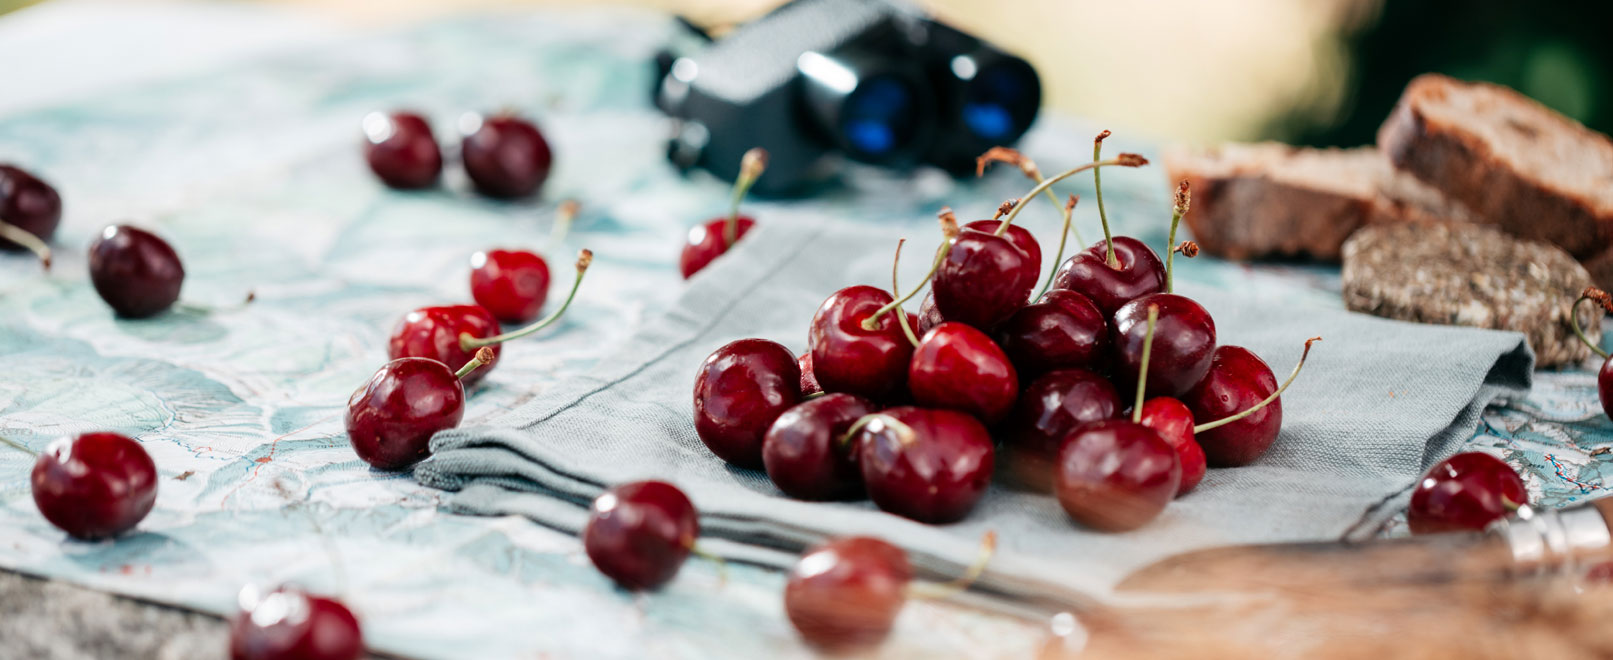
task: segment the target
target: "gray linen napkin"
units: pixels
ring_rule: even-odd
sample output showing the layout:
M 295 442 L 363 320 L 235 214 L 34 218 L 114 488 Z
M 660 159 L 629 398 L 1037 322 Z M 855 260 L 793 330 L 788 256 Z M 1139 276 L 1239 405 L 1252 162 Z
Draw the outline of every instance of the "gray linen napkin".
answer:
M 982 533 L 995 529 L 1000 543 L 986 587 L 1028 598 L 1072 599 L 1104 591 L 1128 571 L 1169 554 L 1219 544 L 1336 538 L 1369 509 L 1401 491 L 1433 462 L 1451 453 L 1469 437 L 1484 406 L 1499 396 L 1527 392 L 1534 359 L 1521 334 L 1404 323 L 1328 309 L 1294 310 L 1249 302 L 1227 292 L 1180 286 L 1213 313 L 1221 343 L 1244 345 L 1266 359 L 1280 379 L 1287 377 L 1307 337 L 1323 335 L 1303 373 L 1283 398 L 1284 425 L 1274 449 L 1250 467 L 1211 470 L 1202 485 L 1145 528 L 1121 535 L 1092 532 L 1070 521 L 1052 497 L 993 487 L 966 520 L 946 526 L 926 525 L 881 512 L 869 503 L 806 503 L 785 498 L 762 473 L 732 468 L 707 451 L 692 429 L 691 388 L 697 367 L 711 351 L 734 339 L 757 335 L 803 350 L 808 322 L 820 302 L 839 287 L 862 282 L 888 287 L 891 235 L 867 228 L 813 227 L 775 223 L 762 226 L 695 280 L 665 318 L 647 324 L 615 356 L 601 361 L 593 371 L 475 426 L 442 432 L 432 441 L 435 456 L 417 468 L 416 477 L 427 485 L 459 491 L 449 502 L 454 511 L 486 515 L 517 514 L 562 530 L 579 530 L 589 501 L 610 484 L 645 478 L 667 479 L 685 489 L 701 512 L 703 543 L 732 558 L 783 567 L 804 546 L 835 535 L 872 534 L 908 548 L 920 569 L 950 574 L 974 559 Z

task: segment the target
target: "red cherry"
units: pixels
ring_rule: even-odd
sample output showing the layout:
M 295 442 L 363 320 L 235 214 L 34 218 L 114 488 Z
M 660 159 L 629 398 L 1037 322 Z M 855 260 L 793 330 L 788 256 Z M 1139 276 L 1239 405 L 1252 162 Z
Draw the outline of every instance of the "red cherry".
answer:
M 699 531 L 698 515 L 688 497 L 674 485 L 659 481 L 639 481 L 620 485 L 610 489 L 594 500 L 582 537 L 585 550 L 595 567 L 622 587 L 633 590 L 653 590 L 668 582 L 675 576 L 694 547 Z
M 283 586 L 265 594 L 252 587 L 244 589 L 239 599 L 239 610 L 230 623 L 230 656 L 232 660 L 356 660 L 365 656 L 362 632 L 358 620 L 347 607 L 337 600 L 311 595 L 296 587 Z
M 1185 393 L 1201 380 L 1209 368 L 1216 341 L 1214 324 L 1208 312 L 1195 301 L 1180 295 L 1161 293 L 1144 296 L 1125 304 L 1114 313 L 1112 340 L 1114 346 L 1116 383 L 1122 388 L 1131 389 L 1135 385 L 1142 356 L 1148 307 L 1158 307 L 1158 315 L 1147 380 L 1148 395 L 1177 397 Z
M 877 407 L 866 399 L 848 394 L 833 392 L 801 403 L 784 412 L 769 427 L 763 439 L 762 455 L 768 476 L 781 491 L 794 498 L 808 500 L 830 500 L 854 497 L 863 491 L 855 444 L 841 441 L 858 420 L 877 411 Z
M 800 354 L 797 359 L 798 365 L 801 372 L 800 387 L 800 393 L 803 399 L 812 395 L 822 393 L 823 391 L 814 374 L 810 351 Z
M 856 440 L 863 479 L 871 500 L 883 510 L 922 522 L 936 524 L 956 521 L 966 516 L 986 490 L 993 469 L 994 449 L 987 429 L 972 416 L 955 411 L 912 407 L 899 407 L 886 410 L 867 419 Z
M 1238 413 L 1257 404 L 1277 390 L 1278 384 L 1271 370 L 1263 360 L 1245 348 L 1234 346 L 1221 346 L 1214 350 L 1210 367 L 1203 378 L 1182 399 L 1199 423 L 1209 423 Z M 1205 452 L 1209 464 L 1220 467 L 1242 466 L 1253 462 L 1266 452 L 1276 439 L 1281 427 L 1282 407 L 1280 397 L 1267 406 L 1241 419 L 1218 428 L 1196 434 L 1196 439 Z
M 1206 459 L 1204 451 L 1194 438 L 1194 419 L 1188 407 L 1177 399 L 1166 397 L 1158 397 L 1146 401 L 1143 405 L 1140 423 L 1153 430 L 1176 450 L 1182 469 L 1182 476 L 1177 495 L 1178 497 L 1194 489 L 1202 480 L 1206 472 Z
M 51 253 L 47 243 L 53 238 L 61 218 L 62 204 L 57 191 L 49 184 L 23 169 L 9 164 L 0 164 L 0 250 L 28 249 L 36 253 L 46 268 L 50 267 Z
M 1077 428 L 1087 422 L 1112 418 L 1124 408 L 1118 393 L 1111 383 L 1096 373 L 1082 369 L 1061 369 L 1052 371 L 1036 379 L 1024 389 L 1007 424 L 1008 430 L 1004 446 L 1008 473 L 1013 480 L 1031 489 L 1046 492 L 1052 490 L 1052 467 L 1062 440 Z
M 966 323 L 988 331 L 1026 305 L 1040 275 L 1040 249 L 1029 232 L 1011 225 L 1004 236 L 994 235 L 998 222 L 986 221 L 971 223 L 958 234 L 934 276 L 932 290 L 937 311 L 948 320 Z
M 1471 530 L 1480 531 L 1496 520 L 1502 519 L 1529 501 L 1523 481 L 1511 467 L 1496 457 L 1480 452 L 1466 452 L 1457 454 L 1435 465 L 1422 479 L 1413 490 L 1407 513 L 1408 524 L 1413 534 L 1424 534 Z
M 1062 507 L 1074 519 L 1089 527 L 1103 531 L 1127 531 L 1143 526 L 1159 515 L 1177 493 L 1181 478 L 1181 468 L 1175 449 L 1150 428 L 1131 421 L 1115 419 L 1086 423 L 1064 440 L 1057 457 L 1055 477 L 1055 492 Z
M 920 306 L 919 312 L 916 316 L 917 321 L 914 325 L 915 332 L 921 336 L 927 333 L 931 329 L 946 321 L 942 316 L 935 304 L 933 292 L 927 292 Z
M 935 408 L 950 408 L 971 414 L 988 424 L 994 424 L 1005 416 L 1013 406 L 1018 392 L 1018 376 L 1007 356 L 988 336 L 973 327 L 958 322 L 946 322 L 932 329 L 925 335 L 913 353 L 907 377 L 909 390 L 918 405 Z
M 442 167 L 441 151 L 429 125 L 420 115 L 409 112 L 395 112 L 388 114 L 373 112 L 364 117 L 362 127 L 366 137 L 365 156 L 371 170 L 388 186 L 400 189 L 417 189 L 433 185 L 439 177 Z
M 1580 326 L 1578 309 L 1580 304 L 1588 300 L 1600 305 L 1609 314 L 1613 314 L 1613 296 L 1595 287 L 1586 287 L 1570 308 L 1570 324 L 1577 337 L 1593 352 L 1605 359 L 1598 373 L 1598 395 L 1605 414 L 1613 418 L 1613 357 L 1604 351 L 1583 332 Z
M 769 428 L 780 415 L 799 401 L 801 376 L 796 358 L 787 348 L 776 342 L 762 339 L 740 339 L 725 345 L 713 352 L 700 367 L 693 389 L 694 425 L 699 438 L 717 456 L 736 466 L 754 469 L 763 468 L 763 439 Z
M 893 301 L 891 294 L 872 286 L 858 285 L 836 291 L 818 309 L 810 325 L 808 342 L 812 356 L 813 372 L 824 391 L 850 393 L 876 400 L 885 399 L 900 390 L 904 384 L 914 348 L 901 329 L 898 320 L 889 313 L 883 315 L 868 328 L 863 325 L 874 313 Z
M 1022 308 L 999 327 L 995 335 L 1004 352 L 1009 356 L 1022 378 L 1029 379 L 1055 369 L 1075 367 L 1094 367 L 1106 355 L 1109 344 L 1109 327 L 1102 312 L 1086 297 L 1072 291 L 1054 289 L 1047 292 L 1040 301 Z
M 154 462 L 138 442 L 119 433 L 96 432 L 55 440 L 39 455 L 31 472 L 31 487 L 34 500 L 41 514 L 56 527 L 79 539 L 93 540 L 117 536 L 135 527 L 153 508 L 157 490 L 157 475 Z
M 496 318 L 485 308 L 478 305 L 449 305 L 418 308 L 406 316 L 393 328 L 388 345 L 389 358 L 395 360 L 407 357 L 425 358 L 441 362 L 451 371 L 456 371 L 472 360 L 477 350 L 462 348 L 459 335 L 467 334 L 474 338 L 487 338 L 499 335 L 500 327 Z M 494 360 L 473 372 L 464 379 L 464 386 L 471 386 L 483 379 L 496 363 L 502 346 L 492 345 Z
M 810 550 L 803 555 L 790 572 L 784 594 L 785 613 L 804 641 L 821 650 L 830 652 L 845 651 L 874 645 L 886 638 L 906 600 L 908 588 L 914 573 L 904 551 L 886 542 L 872 537 L 851 537 L 831 541 Z
M 1073 256 L 1062 265 L 1055 276 L 1053 288 L 1071 290 L 1086 296 L 1107 316 L 1113 315 L 1122 305 L 1143 296 L 1163 291 L 1165 284 L 1165 270 L 1157 255 L 1144 243 L 1131 237 L 1120 236 L 1112 238 L 1118 266 L 1111 266 L 1106 262 L 1107 248 L 1105 241 L 1099 241 L 1084 251 Z
M 1597 379 L 1599 399 L 1606 415 L 1613 419 L 1613 358 L 1606 359 L 1599 370 Z
M 680 271 L 685 280 L 690 278 L 728 250 L 756 225 L 754 220 L 747 216 L 738 216 L 735 226 L 735 238 L 733 242 L 728 241 L 726 234 L 727 218 L 717 218 L 691 228 L 688 233 L 680 258 Z
M 471 114 L 461 119 L 460 128 L 463 135 L 462 156 L 466 173 L 480 193 L 497 198 L 516 198 L 530 196 L 539 189 L 549 174 L 552 163 L 552 154 L 549 146 L 539 129 L 531 122 L 513 115 L 482 116 Z
M 465 396 L 460 377 L 440 361 L 424 358 L 410 357 L 393 360 L 377 371 L 368 382 L 350 397 L 345 421 L 350 443 L 359 457 L 376 468 L 387 470 L 400 470 L 419 462 L 430 455 L 429 442 L 434 433 L 456 427 L 463 417 Z M 484 346 L 467 366 L 472 371 L 484 365 L 493 352 Z
M 529 322 L 537 317 L 546 300 L 550 281 L 550 273 L 546 261 L 540 256 L 530 251 L 494 249 L 475 253 L 471 259 L 470 285 L 473 299 L 501 322 L 514 324 Z
M 128 318 L 146 318 L 167 310 L 178 299 L 185 272 L 178 256 L 169 244 L 152 233 L 127 225 L 113 225 L 105 228 L 97 239 L 90 246 L 88 259 L 90 278 L 98 294 L 120 316 Z

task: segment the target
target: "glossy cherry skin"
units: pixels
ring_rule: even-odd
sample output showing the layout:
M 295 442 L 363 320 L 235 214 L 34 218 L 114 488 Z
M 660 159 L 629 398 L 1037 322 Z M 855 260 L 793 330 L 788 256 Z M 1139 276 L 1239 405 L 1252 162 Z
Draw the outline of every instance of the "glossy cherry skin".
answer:
M 888 398 L 903 388 L 914 348 L 902 331 L 893 311 L 881 316 L 873 330 L 863 329 L 862 322 L 893 299 L 889 293 L 872 286 L 857 285 L 834 292 L 818 309 L 810 325 L 808 343 L 812 358 L 814 374 L 824 391 L 853 393 L 876 401 Z
M 763 461 L 769 478 L 785 494 L 798 499 L 818 501 L 852 498 L 862 493 L 861 473 L 857 461 L 858 452 L 854 442 L 840 442 L 857 420 L 879 410 L 872 402 L 857 396 L 843 393 L 832 393 L 802 402 L 781 414 L 766 431 L 762 446 Z
M 462 350 L 459 338 L 462 333 L 481 338 L 496 336 L 500 333 L 500 325 L 491 312 L 479 305 L 451 305 L 420 308 L 403 317 L 394 328 L 389 339 L 388 350 L 390 359 L 409 357 L 426 358 L 442 362 L 452 371 L 457 371 L 474 358 L 476 350 Z M 495 360 L 469 373 L 463 380 L 464 387 L 469 387 L 482 380 L 497 363 L 502 345 L 495 344 L 489 347 L 494 351 Z
M 540 256 L 530 251 L 493 249 L 474 254 L 471 259 L 470 287 L 474 301 L 488 311 L 500 322 L 513 324 L 530 322 L 537 317 L 546 300 L 550 282 L 550 273 L 546 261 Z
M 966 516 L 986 490 L 994 465 L 994 446 L 986 428 L 972 416 L 953 410 L 897 407 L 882 412 L 912 429 L 912 437 L 905 437 L 894 427 L 877 420 L 865 425 L 857 440 L 863 480 L 871 500 L 882 510 L 922 522 L 937 524 L 957 521 Z
M 240 609 L 230 622 L 230 656 L 232 660 L 356 660 L 365 657 L 363 636 L 358 620 L 348 608 L 337 600 L 308 594 L 300 589 L 284 586 L 263 595 L 250 587 L 241 594 Z
M 396 112 L 385 114 L 376 112 L 365 116 L 362 127 L 366 138 L 364 153 L 369 167 L 386 186 L 399 189 L 415 189 L 429 187 L 436 182 L 442 169 L 443 161 L 439 146 L 428 123 L 420 115 L 410 112 Z
M 742 215 L 737 218 L 735 230 L 735 239 L 732 244 L 727 240 L 726 231 L 727 218 L 716 218 L 689 229 L 680 257 L 680 271 L 684 279 L 688 279 L 701 270 L 727 251 L 755 226 L 754 219 Z
M 1040 249 L 1028 232 L 1011 225 L 1009 235 L 998 237 L 993 234 L 995 222 L 990 230 L 973 228 L 979 223 L 973 223 L 960 232 L 935 274 L 931 285 L 937 311 L 947 320 L 965 323 L 989 331 L 1027 304 L 1040 274 Z
M 478 121 L 461 121 L 462 128 L 468 124 L 473 129 L 462 138 L 462 156 L 466 173 L 480 193 L 497 198 L 516 198 L 529 196 L 536 192 L 546 180 L 552 164 L 552 152 L 541 132 L 532 122 L 509 114 L 482 118 Z
M 1194 489 L 1202 480 L 1206 473 L 1206 459 L 1204 451 L 1195 439 L 1193 431 L 1195 424 L 1191 411 L 1179 400 L 1167 397 L 1157 397 L 1144 402 L 1140 423 L 1153 430 L 1176 450 L 1182 469 L 1182 476 L 1177 493 L 1178 497 Z
M 107 226 L 90 246 L 88 258 L 90 278 L 98 294 L 118 315 L 127 318 L 147 318 L 169 309 L 178 298 L 185 273 L 178 255 L 166 241 L 147 231 L 127 225 Z
M 30 479 L 33 498 L 41 514 L 54 525 L 75 538 L 93 540 L 114 537 L 135 527 L 154 507 L 158 480 L 154 462 L 140 444 L 127 436 L 108 432 L 95 432 L 55 440 L 37 457 Z
M 1109 341 L 1109 326 L 1104 314 L 1086 297 L 1072 291 L 1054 289 L 1047 292 L 1039 302 L 1023 307 L 1000 326 L 994 334 L 999 344 L 1014 364 L 1021 377 L 1028 380 L 1054 369 L 1077 367 L 1089 368 L 1097 366 L 1106 358 Z
M 1082 424 L 1115 417 L 1124 407 L 1118 392 L 1106 378 L 1085 369 L 1073 368 L 1052 371 L 1038 378 L 1025 387 L 1006 426 L 1004 452 L 1005 472 L 1011 480 L 1027 488 L 1043 492 L 1052 491 L 1054 461 L 1062 440 Z
M 1135 390 L 1147 331 L 1148 308 L 1155 305 L 1158 309 L 1146 386 L 1147 396 L 1179 397 L 1200 381 L 1208 370 L 1216 344 L 1215 326 L 1208 312 L 1195 301 L 1180 295 L 1161 293 L 1142 297 L 1125 304 L 1114 313 L 1111 339 L 1114 349 L 1114 374 L 1117 385 L 1123 389 Z
M 915 332 L 921 336 L 945 321 L 935 304 L 933 293 L 927 291 L 916 317 Z
M 24 169 L 8 164 L 0 164 L 0 219 L 37 236 L 47 242 L 52 239 L 61 219 L 62 203 L 59 194 L 52 186 Z M 0 237 L 0 250 L 21 250 L 22 246 Z
M 1198 425 L 1222 419 L 1252 407 L 1276 391 L 1278 383 L 1268 365 L 1252 352 L 1238 346 L 1221 346 L 1214 351 L 1210 368 L 1202 380 L 1180 399 L 1189 407 Z M 1282 411 L 1280 398 L 1263 408 L 1235 422 L 1197 434 L 1195 438 L 1205 453 L 1209 466 L 1234 467 L 1252 463 L 1267 451 L 1276 439 L 1281 427 Z
M 1113 419 L 1086 423 L 1064 440 L 1058 453 L 1054 489 L 1060 504 L 1071 518 L 1093 529 L 1112 532 L 1127 531 L 1141 527 L 1158 516 L 1179 491 L 1181 468 L 1175 449 L 1150 428 L 1127 420 Z
M 800 400 L 800 373 L 797 359 L 787 348 L 776 342 L 755 338 L 736 340 L 717 349 L 700 366 L 693 389 L 694 427 L 702 442 L 717 456 L 736 466 L 752 469 L 763 469 L 763 437 L 777 418 Z
M 1165 274 L 1163 264 L 1151 248 L 1137 239 L 1118 235 L 1113 240 L 1118 267 L 1110 267 L 1106 262 L 1107 246 L 1103 240 L 1066 260 L 1055 275 L 1053 288 L 1071 290 L 1088 297 L 1106 316 L 1110 316 L 1124 304 L 1142 296 L 1163 291 L 1165 282 Z
M 800 393 L 803 398 L 823 392 L 822 388 L 814 375 L 810 351 L 798 355 L 797 362 L 801 373 L 800 386 Z
M 1520 506 L 1528 503 L 1527 491 L 1521 478 L 1509 465 L 1494 456 L 1480 452 L 1466 452 L 1457 454 L 1435 465 L 1416 486 L 1412 493 L 1407 513 L 1407 521 L 1412 533 L 1421 534 L 1461 531 L 1481 531 L 1493 522 L 1510 514 Z
M 811 549 L 800 558 L 789 574 L 784 595 L 784 608 L 790 621 L 805 642 L 823 652 L 843 652 L 875 645 L 888 636 L 907 598 L 907 588 L 913 578 L 913 571 L 905 552 L 893 545 L 873 537 L 850 537 L 831 541 Z
M 1605 360 L 1598 373 L 1598 390 L 1599 398 L 1605 414 L 1613 419 L 1613 357 Z
M 622 587 L 632 590 L 653 590 L 673 579 L 692 550 L 699 533 L 698 514 L 688 497 L 674 485 L 660 481 L 639 481 L 620 485 L 610 489 L 594 500 L 582 535 L 585 551 L 595 567 Z
M 400 470 L 419 462 L 430 455 L 429 440 L 439 431 L 456 427 L 464 415 L 465 393 L 459 379 L 440 361 L 409 356 L 391 361 L 376 372 L 368 382 L 350 397 L 345 421 L 350 443 L 359 457 L 374 467 L 384 470 Z
M 989 425 L 1001 420 L 1012 408 L 1018 393 L 1018 375 L 1008 357 L 987 335 L 971 326 L 956 322 L 946 322 L 932 329 L 924 335 L 911 360 L 907 378 L 909 391 L 918 405 L 934 408 L 947 408 L 969 413 Z

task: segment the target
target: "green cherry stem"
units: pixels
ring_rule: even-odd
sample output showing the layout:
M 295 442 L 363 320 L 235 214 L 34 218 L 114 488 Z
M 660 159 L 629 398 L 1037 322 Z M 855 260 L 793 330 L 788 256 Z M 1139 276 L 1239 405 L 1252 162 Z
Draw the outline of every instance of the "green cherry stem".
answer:
M 977 159 L 977 177 L 983 176 L 985 168 L 990 162 L 1003 162 L 1019 167 L 1024 174 L 1038 184 L 1045 180 L 1036 163 L 1015 149 L 997 146 L 989 149 Z M 1073 230 L 1078 243 L 1084 243 L 1079 231 L 1071 225 L 1072 203 L 1063 205 L 1063 234 L 1061 234 L 1061 255 L 1064 237 Z M 1056 207 L 1060 206 L 1057 196 L 1049 187 L 1044 192 L 1049 201 Z
M 848 449 L 859 433 L 866 429 L 873 433 L 879 433 L 884 431 L 886 427 L 894 431 L 899 442 L 905 446 L 913 443 L 916 439 L 916 433 L 911 427 L 889 415 L 884 413 L 871 413 L 860 418 L 835 442 L 841 449 Z M 876 422 L 880 423 L 881 427 L 867 429 Z
M 1063 213 L 1063 228 L 1060 233 L 1059 243 L 1055 258 L 1052 262 L 1048 276 L 1041 290 L 1037 295 L 1037 299 L 1046 294 L 1056 277 L 1058 271 L 1062 264 L 1062 256 L 1066 249 L 1067 239 L 1074 228 L 1071 222 L 1074 209 L 1079 200 L 1079 196 L 1071 194 L 1064 206 Z M 1085 244 L 1078 231 L 1074 231 L 1078 244 Z
M 493 361 L 495 356 L 491 348 L 485 347 L 478 348 L 472 359 L 455 372 L 455 379 L 462 379 L 479 368 Z
M 1085 164 L 1060 173 L 1045 179 L 1021 199 L 1031 198 L 1045 190 L 1053 184 L 1076 174 L 1089 170 L 1095 171 L 1099 168 L 1111 166 L 1132 167 L 1140 167 L 1148 164 L 1147 159 L 1140 155 L 1129 153 L 1122 153 L 1113 159 Z M 1014 206 L 998 229 L 997 235 L 1001 235 L 1006 232 L 1006 228 L 1018 215 L 1025 205 L 1019 204 Z M 1106 220 L 1104 226 L 1107 241 L 1109 232 Z
M 1322 337 L 1314 337 L 1306 340 L 1302 355 L 1288 379 L 1275 391 L 1262 401 L 1247 409 L 1222 419 L 1195 426 L 1193 429 L 1194 435 L 1226 425 L 1248 416 L 1261 409 L 1279 398 L 1282 393 L 1292 384 L 1301 371 L 1313 343 L 1321 341 Z
M 1168 237 L 1165 266 L 1166 275 L 1165 288 L 1165 293 L 1173 293 L 1173 257 L 1177 250 L 1176 236 L 1180 220 L 1188 212 L 1190 204 L 1190 194 L 1188 181 L 1182 180 L 1178 186 L 1176 191 Z
M 1587 287 L 1573 304 L 1570 309 L 1570 321 L 1571 327 L 1579 339 L 1591 350 L 1604 359 L 1609 358 L 1609 353 L 1603 350 L 1584 333 L 1579 324 L 1577 314 L 1580 303 L 1589 300 L 1596 301 L 1606 309 L 1613 309 L 1613 299 L 1600 289 L 1593 287 Z
M 1105 263 L 1112 268 L 1117 268 L 1119 264 L 1115 255 L 1111 231 L 1107 218 L 1101 190 L 1101 180 L 1099 170 L 1094 168 L 1093 173 L 1095 192 L 1102 227 L 1105 236 L 1106 250 Z M 1110 136 L 1111 132 L 1105 129 L 1094 139 L 1093 162 L 1099 161 L 1103 140 Z
M 713 562 L 716 566 L 718 575 L 719 583 L 724 585 L 728 582 L 727 562 L 724 558 L 703 548 L 691 540 L 687 546 L 691 553 L 706 560 Z
M 567 297 L 560 308 L 549 316 L 524 328 L 487 338 L 478 338 L 463 332 L 459 338 L 460 349 L 466 351 L 498 344 L 530 335 L 542 330 L 557 321 L 568 309 L 575 297 L 585 274 L 591 264 L 593 255 L 590 250 L 585 249 L 580 251 L 576 264 L 576 277 Z
M 915 348 L 919 346 L 919 340 L 907 321 L 906 314 L 903 310 L 900 303 L 894 301 L 895 305 L 893 311 L 901 328 L 909 341 Z M 905 243 L 905 238 L 899 240 L 893 260 L 892 273 L 892 291 L 900 291 L 898 280 L 898 267 L 902 248 Z
M 35 254 L 38 258 L 44 270 L 49 271 L 52 264 L 52 250 L 46 242 L 38 236 L 16 225 L 0 220 L 0 237 L 22 246 Z
M 907 591 L 909 596 L 929 600 L 941 600 L 968 590 L 984 572 L 995 553 L 998 538 L 993 530 L 988 530 L 983 534 L 979 553 L 976 558 L 963 574 L 952 580 L 942 583 L 914 582 L 909 585 Z
M 740 204 L 748 191 L 765 170 L 769 156 L 765 149 L 757 147 L 749 150 L 742 156 L 740 171 L 733 186 L 730 210 L 724 229 L 724 237 L 727 245 L 732 245 L 738 240 L 738 221 Z
M 1158 315 L 1158 305 L 1149 305 L 1148 309 L 1147 322 L 1139 370 L 1135 401 L 1131 422 L 1136 423 L 1141 423 L 1143 406 L 1145 399 L 1145 388 L 1151 356 L 1151 347 Z
M 0 435 L 0 442 L 13 448 L 28 454 L 36 458 L 40 456 L 40 453 L 18 442 Z
M 861 328 L 870 331 L 877 329 L 879 318 L 896 309 L 919 293 L 934 276 L 950 251 L 959 230 L 955 217 L 950 208 L 944 208 L 939 214 L 944 240 L 938 248 L 930 270 L 913 290 L 883 306 L 861 322 Z M 892 290 L 892 296 L 900 292 Z M 905 321 L 905 315 L 901 318 Z

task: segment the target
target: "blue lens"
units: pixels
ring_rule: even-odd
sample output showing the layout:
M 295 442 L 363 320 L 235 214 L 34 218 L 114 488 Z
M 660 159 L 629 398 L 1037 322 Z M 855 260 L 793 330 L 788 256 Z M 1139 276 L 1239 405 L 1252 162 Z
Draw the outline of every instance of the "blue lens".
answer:
M 844 137 L 851 148 L 865 155 L 876 157 L 886 155 L 910 142 L 913 137 L 915 102 L 914 92 L 907 83 L 894 77 L 880 76 L 864 80 L 846 99 L 842 107 L 841 122 Z
M 1018 66 L 997 65 L 986 68 L 969 83 L 967 97 L 961 111 L 966 128 L 978 136 L 989 140 L 1013 138 L 1027 127 L 1030 117 L 1034 117 L 1039 89 L 1034 74 Z

